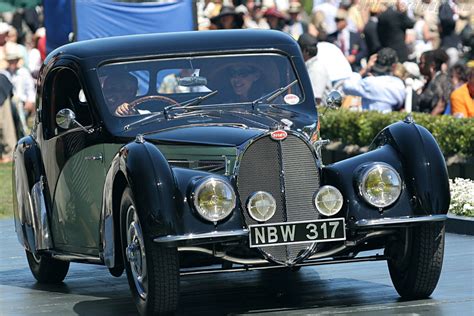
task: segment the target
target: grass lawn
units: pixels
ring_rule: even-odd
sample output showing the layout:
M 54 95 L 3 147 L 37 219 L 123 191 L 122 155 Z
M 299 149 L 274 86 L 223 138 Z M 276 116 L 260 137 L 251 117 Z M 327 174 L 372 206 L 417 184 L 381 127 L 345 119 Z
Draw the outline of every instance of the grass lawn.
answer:
M 0 163 L 0 218 L 8 218 L 12 217 L 13 213 L 12 196 L 12 163 Z

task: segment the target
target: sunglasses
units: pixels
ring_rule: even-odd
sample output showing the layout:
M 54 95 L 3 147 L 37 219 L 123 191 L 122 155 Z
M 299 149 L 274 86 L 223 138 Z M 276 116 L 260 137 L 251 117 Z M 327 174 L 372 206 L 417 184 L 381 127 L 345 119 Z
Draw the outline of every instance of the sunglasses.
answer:
M 255 69 L 250 67 L 246 68 L 234 68 L 230 69 L 230 77 L 246 77 L 255 73 Z

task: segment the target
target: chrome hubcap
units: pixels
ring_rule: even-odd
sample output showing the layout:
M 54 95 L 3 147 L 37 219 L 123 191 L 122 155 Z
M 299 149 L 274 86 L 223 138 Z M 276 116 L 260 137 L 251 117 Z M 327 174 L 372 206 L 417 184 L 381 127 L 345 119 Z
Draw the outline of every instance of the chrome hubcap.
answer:
M 139 220 L 134 206 L 132 204 L 127 211 L 127 237 L 126 256 L 131 268 L 132 275 L 138 294 L 142 299 L 146 299 L 148 287 L 147 278 L 146 257 L 144 240 Z

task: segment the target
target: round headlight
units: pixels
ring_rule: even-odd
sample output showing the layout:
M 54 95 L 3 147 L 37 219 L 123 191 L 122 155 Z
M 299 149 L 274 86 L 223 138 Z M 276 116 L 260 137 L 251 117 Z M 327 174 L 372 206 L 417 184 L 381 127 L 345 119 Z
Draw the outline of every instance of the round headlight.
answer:
M 401 194 L 401 179 L 397 171 L 389 165 L 384 163 L 378 163 L 369 167 L 362 173 L 359 186 L 360 195 L 371 205 L 381 208 L 387 207 L 395 202 Z
M 343 197 L 340 191 L 336 188 L 327 184 L 326 186 L 321 187 L 315 196 L 315 205 L 317 209 L 322 215 L 329 216 L 333 216 L 341 210 L 343 203 Z
M 259 222 L 263 222 L 268 220 L 275 214 L 276 208 L 276 201 L 273 196 L 269 193 L 263 191 L 259 191 L 252 194 L 248 200 L 247 209 L 251 217 L 255 220 Z
M 236 205 L 236 198 L 234 190 L 230 184 L 220 179 L 214 178 L 208 178 L 198 184 L 194 192 L 194 206 L 198 213 L 205 219 L 214 222 L 216 222 L 225 218 L 232 212 Z

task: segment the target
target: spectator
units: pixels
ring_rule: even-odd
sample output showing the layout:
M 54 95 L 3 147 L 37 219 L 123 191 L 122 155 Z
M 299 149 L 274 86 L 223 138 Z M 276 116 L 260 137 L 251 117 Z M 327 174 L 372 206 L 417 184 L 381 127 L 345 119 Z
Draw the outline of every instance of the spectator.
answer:
M 425 52 L 420 56 L 420 73 L 425 77 L 426 83 L 418 99 L 418 103 L 417 110 L 421 112 L 430 113 L 434 115 L 442 114 L 444 111 L 449 100 L 449 96 L 451 92 L 451 84 L 448 76 L 442 69 L 449 59 L 448 55 L 442 49 L 438 48 L 438 49 Z
M 7 46 L 5 59 L 6 59 L 8 65 L 5 73 L 13 86 L 14 104 L 20 120 L 22 132 L 26 132 L 28 128 L 26 123 L 27 117 L 35 111 L 35 100 L 36 94 L 34 81 L 30 73 L 26 68 L 21 66 L 22 55 L 21 50 L 16 44 L 11 43 L 11 44 Z M 20 138 L 21 135 L 17 136 Z
M 381 48 L 381 44 L 378 36 L 377 29 L 379 6 L 377 5 L 371 5 L 370 10 L 370 16 L 368 21 L 363 30 L 364 35 L 368 50 L 368 55 L 370 56 L 376 53 Z
M 474 118 L 474 68 L 470 68 L 468 72 L 467 79 L 468 81 L 462 85 L 458 88 L 452 93 L 450 98 L 451 102 L 453 116 L 460 118 Z
M 420 73 L 425 77 L 426 83 L 418 99 L 418 106 L 413 108 L 421 112 L 430 113 L 433 115 L 438 115 L 443 113 L 448 102 L 451 90 L 451 84 L 448 75 L 442 71 L 442 67 L 448 62 L 449 56 L 441 49 L 428 51 L 422 54 L 420 58 Z
M 335 18 L 337 31 L 333 33 L 328 36 L 328 41 L 333 43 L 337 45 L 341 50 L 348 61 L 351 65 L 353 71 L 358 71 L 361 67 L 361 60 L 367 56 L 367 47 L 364 39 L 360 33 L 353 32 L 349 31 L 348 27 L 347 18 L 347 10 L 339 9 Z
M 450 68 L 448 72 L 448 75 L 451 81 L 452 90 L 456 90 L 457 89 L 465 83 L 467 82 L 467 71 L 466 67 L 462 64 L 456 64 Z M 443 114 L 448 115 L 452 114 L 452 110 L 451 101 L 449 101 Z
M 290 16 L 287 29 L 288 33 L 294 38 L 297 39 L 304 33 L 308 33 L 314 36 L 317 36 L 317 31 L 315 27 L 312 23 L 308 23 L 302 19 L 301 14 L 302 7 L 300 3 L 292 1 L 289 6 L 288 12 Z
M 408 50 L 405 41 L 405 34 L 406 30 L 414 26 L 414 21 L 407 16 L 406 7 L 400 0 L 398 0 L 396 6 L 389 6 L 384 12 L 379 15 L 377 29 L 378 34 L 382 47 L 389 47 L 393 49 L 397 52 L 398 58 L 403 64 L 408 58 Z
M 314 15 L 325 20 L 320 22 L 324 23 L 323 24 L 323 34 L 329 34 L 333 33 L 337 30 L 336 25 L 335 19 L 340 1 L 336 0 L 330 0 L 320 3 L 314 2 L 313 10 L 312 11 Z
M 343 88 L 344 92 L 349 95 L 358 96 L 362 97 L 362 109 L 367 110 L 375 110 L 381 112 L 388 112 L 401 109 L 404 103 L 406 93 L 403 81 L 392 74 L 397 64 L 398 60 L 396 52 L 390 48 L 385 48 L 380 50 L 378 54 L 372 55 L 366 68 L 362 69 L 360 73 L 354 73 L 349 79 L 345 81 Z M 365 79 L 361 75 L 366 75 Z
M 5 53 L 8 34 L 10 27 L 11 26 L 4 22 L 0 22 L 0 70 L 8 68 L 5 59 L 6 51 Z
M 13 150 L 17 142 L 17 138 L 10 100 L 12 93 L 12 86 L 6 75 L 0 72 L 0 141 L 0 162 L 6 162 L 12 160 L 12 156 Z
M 275 8 L 270 8 L 265 11 L 264 16 L 266 19 L 271 29 L 275 30 L 286 31 L 287 18 L 284 14 Z
M 242 15 L 237 13 L 233 7 L 227 6 L 223 6 L 219 14 L 211 19 L 212 29 L 241 29 L 243 25 L 243 19 Z
M 254 29 L 258 28 L 259 29 L 269 29 L 270 27 L 267 22 L 265 18 L 263 18 L 263 13 L 262 9 L 261 2 L 257 2 L 254 0 L 248 0 L 245 5 L 249 13 L 243 15 L 244 21 L 244 28 Z
M 315 99 L 317 103 L 320 103 L 328 92 L 341 86 L 344 80 L 348 78 L 352 73 L 350 65 L 338 47 L 333 44 L 326 42 L 318 42 L 317 38 L 307 33 L 303 33 L 298 40 L 298 43 L 302 51 L 303 55 L 311 82 Z

